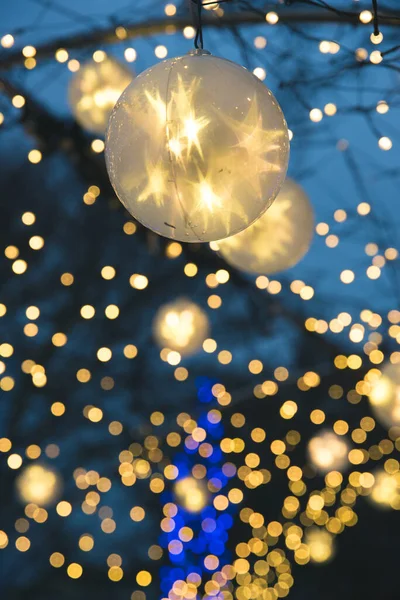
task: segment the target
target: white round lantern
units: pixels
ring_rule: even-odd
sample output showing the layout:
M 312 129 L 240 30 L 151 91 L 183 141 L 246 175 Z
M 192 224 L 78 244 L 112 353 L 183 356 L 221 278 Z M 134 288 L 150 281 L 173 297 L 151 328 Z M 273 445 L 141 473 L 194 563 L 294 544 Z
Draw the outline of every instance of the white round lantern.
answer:
M 140 74 L 125 91 L 112 112 L 106 137 L 106 159 L 109 176 L 116 193 L 127 210 L 146 227 L 166 237 L 187 242 L 212 241 L 222 239 L 245 229 L 269 207 L 283 183 L 287 168 L 289 152 L 288 129 L 281 110 L 273 95 L 258 78 L 244 68 L 230 61 L 215 57 L 202 50 L 195 50 L 185 56 L 164 61 Z
M 37 464 L 33 464 L 26 467 L 17 478 L 16 485 L 20 500 L 26 503 L 33 503 L 42 507 L 53 503 L 58 497 L 61 490 L 61 481 L 57 472 L 43 465 Z
M 178 351 L 183 357 L 194 353 L 200 349 L 205 338 L 207 338 L 209 331 L 209 321 L 207 315 L 197 304 L 185 299 L 181 299 L 162 306 L 158 311 L 153 324 L 153 330 L 156 341 L 161 348 L 166 347 L 174 351 Z
M 241 233 L 218 242 L 218 247 L 225 260 L 231 265 L 248 273 L 271 274 L 290 268 L 299 262 L 307 252 L 312 240 L 314 228 L 314 220 L 313 209 L 307 196 L 301 187 L 292 180 L 286 179 L 281 190 L 270 208 L 255 222 Z
M 400 364 L 394 364 L 388 363 L 383 367 L 381 375 L 376 381 L 371 383 L 371 390 L 369 394 L 369 400 L 376 417 L 380 423 L 388 428 L 400 425 Z
M 346 465 L 348 461 L 348 456 L 349 448 L 347 443 L 344 439 L 332 432 L 325 431 L 309 440 L 308 451 L 310 461 L 317 470 L 324 473 L 334 470 L 341 471 Z
M 105 56 L 103 60 L 97 62 L 93 60 L 83 65 L 75 75 L 70 84 L 69 93 L 69 100 L 71 108 L 76 119 L 83 128 L 100 136 L 104 136 L 111 112 L 122 93 L 132 80 L 133 75 L 129 69 L 113 58 Z

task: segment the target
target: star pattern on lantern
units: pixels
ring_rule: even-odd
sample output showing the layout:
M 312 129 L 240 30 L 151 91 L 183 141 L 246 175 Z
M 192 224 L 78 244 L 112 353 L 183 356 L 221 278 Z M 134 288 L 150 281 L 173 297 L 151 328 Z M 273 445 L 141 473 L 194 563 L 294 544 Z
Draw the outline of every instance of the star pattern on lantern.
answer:
M 157 206 L 162 206 L 164 203 L 164 199 L 170 197 L 170 192 L 168 188 L 168 173 L 163 166 L 163 163 L 160 158 L 155 164 L 148 160 L 146 162 L 146 176 L 143 177 L 146 183 L 144 188 L 138 197 L 138 202 L 145 202 L 150 198 L 155 202 Z
M 256 94 L 252 100 L 248 99 L 250 103 L 249 108 L 243 120 L 238 120 L 223 114 L 219 116 L 230 128 L 238 140 L 232 148 L 239 149 L 243 149 L 246 153 L 247 160 L 241 161 L 242 167 L 240 170 L 241 178 L 247 182 L 254 190 L 259 198 L 262 194 L 262 187 L 261 182 L 263 174 L 274 172 L 280 173 L 281 168 L 280 163 L 274 158 L 272 153 L 279 150 L 285 141 L 285 133 L 281 130 L 264 128 L 263 118 Z

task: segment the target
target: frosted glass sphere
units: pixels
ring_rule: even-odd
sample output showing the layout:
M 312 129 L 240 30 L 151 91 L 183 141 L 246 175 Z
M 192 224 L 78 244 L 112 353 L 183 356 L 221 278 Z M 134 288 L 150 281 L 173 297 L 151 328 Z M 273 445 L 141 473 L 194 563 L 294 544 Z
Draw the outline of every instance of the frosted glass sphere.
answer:
M 48 505 L 57 499 L 61 490 L 61 481 L 57 472 L 43 465 L 37 464 L 33 464 L 26 467 L 17 478 L 16 483 L 17 491 L 21 501 L 25 503 L 33 503 L 42 507 Z
M 132 80 L 133 75 L 129 69 L 113 58 L 105 57 L 101 62 L 91 61 L 84 64 L 75 75 L 71 81 L 69 89 L 69 102 L 74 116 L 79 124 L 88 131 L 104 136 L 110 115 L 119 97 Z
M 369 394 L 369 400 L 376 417 L 380 423 L 388 428 L 400 425 L 400 364 L 394 364 L 388 363 L 383 367 L 381 376 L 371 384 L 371 390 Z
M 334 470 L 341 471 L 347 463 L 347 459 L 349 448 L 347 442 L 339 436 L 329 431 L 325 431 L 310 440 L 308 446 L 308 453 L 310 461 L 317 470 L 323 473 Z
M 112 112 L 106 138 L 106 159 L 109 176 L 116 193 L 125 208 L 146 227 L 166 237 L 186 242 L 215 241 L 232 235 L 246 228 L 264 212 L 273 201 L 285 178 L 289 154 L 288 130 L 283 114 L 273 95 L 258 78 L 241 66 L 199 50 L 182 57 L 164 61 L 140 74 L 125 91 Z
M 265 274 L 272 274 L 289 268 L 298 263 L 308 250 L 312 240 L 314 228 L 314 220 L 313 209 L 307 196 L 301 187 L 292 180 L 287 179 L 275 200 L 268 210 L 255 222 L 241 233 L 218 242 L 218 247 L 225 260 L 230 264 L 237 268 L 250 273 Z
M 207 338 L 209 331 L 209 321 L 207 315 L 197 304 L 185 299 L 179 299 L 161 307 L 157 313 L 153 325 L 153 329 L 155 340 L 161 348 L 167 347 L 171 350 L 178 351 L 183 357 L 194 353 L 201 348 L 203 341 Z

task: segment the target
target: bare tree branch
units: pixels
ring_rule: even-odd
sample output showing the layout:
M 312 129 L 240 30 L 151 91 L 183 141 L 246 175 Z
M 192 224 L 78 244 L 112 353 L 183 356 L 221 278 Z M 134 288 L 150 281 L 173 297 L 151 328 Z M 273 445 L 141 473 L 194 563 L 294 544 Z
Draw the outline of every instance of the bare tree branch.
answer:
M 121 37 L 117 35 L 116 26 L 108 28 L 101 28 L 75 36 L 60 38 L 36 47 L 37 52 L 35 56 L 37 60 L 51 58 L 60 47 L 69 50 L 78 50 L 98 44 L 109 44 L 121 41 Z M 292 9 L 271 7 L 279 16 L 278 24 L 301 23 L 305 24 L 324 23 L 349 24 L 364 27 L 366 26 L 359 21 L 359 12 L 346 12 L 339 14 L 330 11 L 323 7 L 312 9 Z M 194 25 L 189 15 L 173 18 L 157 19 L 124 25 L 125 32 L 124 39 L 131 39 L 181 30 L 188 26 Z M 214 14 L 205 15 L 203 19 L 203 27 L 222 29 L 229 27 L 263 24 L 269 27 L 273 26 L 266 21 L 264 12 L 239 11 L 227 13 L 220 17 Z M 20 49 L 9 53 L 4 59 L 0 60 L 0 70 L 6 70 L 16 65 L 23 64 L 25 59 Z M 400 12 L 392 11 L 379 16 L 380 25 L 400 27 Z

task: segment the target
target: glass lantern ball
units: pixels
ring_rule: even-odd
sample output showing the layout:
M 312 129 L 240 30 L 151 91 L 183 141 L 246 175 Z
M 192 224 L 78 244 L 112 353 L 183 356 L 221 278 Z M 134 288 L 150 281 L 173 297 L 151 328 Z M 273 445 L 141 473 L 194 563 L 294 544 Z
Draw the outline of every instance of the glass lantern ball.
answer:
M 173 351 L 177 351 L 183 356 L 191 355 L 201 348 L 203 341 L 207 338 L 209 331 L 209 321 L 207 315 L 198 305 L 187 299 L 182 298 L 162 306 L 157 313 L 153 325 L 153 330 L 155 339 L 158 345 L 162 348 L 166 347 Z
M 218 247 L 225 260 L 231 265 L 245 272 L 268 275 L 288 269 L 298 263 L 308 251 L 313 237 L 314 227 L 314 216 L 312 207 L 307 196 L 301 187 L 291 179 L 286 179 L 281 190 L 270 208 L 255 222 L 241 233 L 218 242 Z
M 127 210 L 146 227 L 168 238 L 189 242 L 215 241 L 242 231 L 260 216 L 272 203 L 285 178 L 289 154 L 288 129 L 282 112 L 275 98 L 262 82 L 246 69 L 230 61 L 215 57 L 202 50 L 195 50 L 184 56 L 162 62 L 140 74 L 124 92 L 112 112 L 106 138 L 106 160 L 110 180 L 118 197 Z
M 69 102 L 75 118 L 84 129 L 104 137 L 107 125 L 111 112 L 122 93 L 132 80 L 133 75 L 130 70 L 114 58 L 106 57 L 99 62 L 92 60 L 82 65 L 71 81 L 69 91 Z

